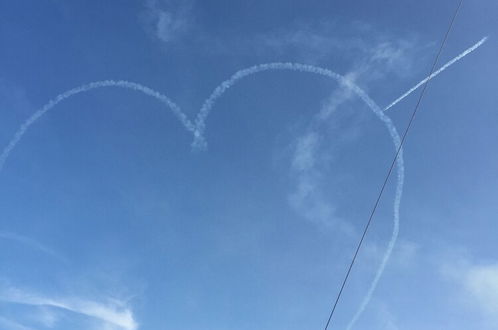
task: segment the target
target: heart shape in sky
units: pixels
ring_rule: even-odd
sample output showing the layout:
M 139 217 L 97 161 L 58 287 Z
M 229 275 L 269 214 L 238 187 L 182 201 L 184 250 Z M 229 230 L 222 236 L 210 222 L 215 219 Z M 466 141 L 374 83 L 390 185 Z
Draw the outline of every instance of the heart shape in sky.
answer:
M 386 108 L 382 109 L 358 86 L 354 82 L 339 74 L 327 69 L 310 65 L 294 63 L 270 63 L 257 65 L 238 71 L 229 78 L 216 87 L 209 97 L 204 101 L 195 119 L 191 121 L 181 109 L 168 97 L 148 87 L 132 82 L 120 80 L 119 81 L 111 80 L 97 81 L 77 87 L 60 94 L 37 111 L 23 123 L 0 155 L 0 172 L 13 149 L 32 125 L 45 114 L 58 104 L 74 95 L 99 88 L 110 87 L 117 87 L 134 90 L 155 98 L 166 105 L 179 120 L 186 130 L 192 133 L 194 139 L 192 145 L 193 149 L 204 149 L 207 145 L 205 138 L 206 122 L 210 112 L 214 107 L 218 99 L 230 88 L 242 79 L 260 72 L 283 70 L 309 73 L 333 79 L 356 96 L 360 98 L 375 115 L 386 127 L 396 150 L 400 143 L 400 137 L 390 118 L 384 112 L 410 94 L 419 87 L 474 50 L 485 42 L 487 38 L 483 39 L 447 63 L 428 77 L 423 80 L 393 102 Z M 394 222 L 392 234 L 386 250 L 373 280 L 355 315 L 348 325 L 348 330 L 352 327 L 367 305 L 389 259 L 397 239 L 399 230 L 399 210 L 402 193 L 404 177 L 404 170 L 402 150 L 397 160 L 397 181 L 394 202 Z M 127 329 L 135 329 L 137 326 L 130 315 L 124 315 L 125 322 L 120 325 L 118 321 L 90 313 L 83 307 L 77 305 L 68 305 L 52 304 L 52 306 L 61 308 L 103 319 L 104 321 L 119 325 Z
M 0 171 L 1 171 L 9 155 L 26 132 L 35 122 L 61 102 L 77 94 L 90 91 L 97 88 L 112 87 L 119 87 L 138 91 L 155 98 L 166 105 L 179 120 L 186 130 L 192 133 L 194 138 L 192 147 L 198 149 L 205 148 L 207 144 L 204 137 L 208 115 L 215 105 L 217 100 L 230 88 L 243 78 L 262 72 L 268 71 L 287 70 L 315 74 L 333 79 L 343 87 L 348 89 L 363 101 L 367 106 L 386 127 L 396 150 L 400 145 L 400 137 L 392 121 L 374 101 L 369 97 L 367 93 L 352 81 L 343 76 L 328 69 L 305 64 L 293 63 L 276 63 L 261 64 L 240 70 L 217 86 L 211 94 L 203 103 L 194 122 L 189 119 L 181 109 L 168 97 L 150 88 L 134 82 L 108 80 L 92 82 L 69 90 L 57 96 L 36 112 L 27 120 L 23 123 L 0 156 Z M 399 231 L 399 210 L 403 187 L 404 173 L 403 156 L 401 151 L 397 159 L 397 177 L 396 192 L 394 200 L 394 223 L 392 235 L 375 277 L 367 293 L 350 325 L 350 328 L 366 307 L 388 261 L 397 239 Z

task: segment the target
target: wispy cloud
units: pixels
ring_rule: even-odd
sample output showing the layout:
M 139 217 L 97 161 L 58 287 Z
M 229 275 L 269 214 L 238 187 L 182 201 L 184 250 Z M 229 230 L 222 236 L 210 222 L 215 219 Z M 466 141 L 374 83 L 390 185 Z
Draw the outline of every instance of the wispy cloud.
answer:
M 192 1 L 157 0 L 146 0 L 144 12 L 140 15 L 145 29 L 149 34 L 164 44 L 170 44 L 186 34 L 191 28 L 193 24 L 191 11 L 192 7 Z
M 467 292 L 481 307 L 484 311 L 496 316 L 498 309 L 498 262 L 492 264 L 478 265 L 474 265 L 468 268 L 464 277 L 463 284 Z
M 295 190 L 290 195 L 291 206 L 307 218 L 319 216 L 324 216 L 329 223 L 342 224 L 342 228 L 348 228 L 347 234 L 355 231 L 348 222 L 340 220 L 330 212 L 337 210 L 336 202 L 330 198 L 324 199 L 323 196 L 330 195 L 330 188 L 328 194 L 323 193 L 325 186 L 319 178 L 324 176 L 323 167 L 315 166 L 316 161 L 308 161 L 317 156 L 329 161 L 334 158 L 334 154 L 345 140 L 340 138 L 333 139 L 330 135 L 331 129 L 327 125 L 337 117 L 338 110 L 343 110 L 345 104 L 353 99 L 354 94 L 344 86 L 340 86 L 330 97 L 310 123 L 305 133 L 296 139 L 291 170 L 291 176 L 295 181 Z M 374 47 L 359 60 L 355 62 L 348 74 L 345 75 L 346 84 L 357 84 L 360 80 L 362 85 L 371 83 L 387 77 L 391 73 L 399 71 L 399 67 L 411 62 L 411 56 L 405 54 L 404 46 L 394 47 L 392 43 L 383 42 Z M 387 263 L 396 242 L 399 230 L 399 205 L 402 191 L 403 173 L 402 156 L 400 155 L 398 162 L 398 181 L 394 203 L 394 223 L 392 235 L 377 271 L 375 277 L 357 311 L 346 328 L 351 329 L 362 314 L 370 300 Z M 390 120 L 383 118 L 389 122 L 387 126 L 395 145 L 399 144 L 399 137 Z M 353 121 L 352 136 L 355 137 L 361 134 L 361 126 Z M 324 148 L 318 149 L 316 141 L 327 140 Z M 337 127 L 336 136 L 347 127 Z M 306 167 L 296 168 L 295 164 L 305 163 Z M 310 141 L 309 137 L 313 137 L 312 143 L 302 143 Z M 315 212 L 318 204 L 320 213 Z
M 367 48 L 365 41 L 358 37 L 345 38 L 337 34 L 338 27 L 335 22 L 321 22 L 319 23 L 307 24 L 299 23 L 294 26 L 276 30 L 255 36 L 247 41 L 259 52 L 264 53 L 271 52 L 279 56 L 292 54 L 302 60 L 306 60 L 312 62 L 317 62 L 324 59 L 337 52 L 346 52 L 362 50 Z
M 342 66 L 365 61 L 367 59 L 374 65 L 381 64 L 393 73 L 404 77 L 412 73 L 415 67 L 411 60 L 422 53 L 426 46 L 421 46 L 416 36 L 411 36 L 400 38 L 388 32 L 382 32 L 365 23 L 345 23 L 334 20 L 314 22 L 298 22 L 288 26 L 262 33 L 244 36 L 244 38 L 233 38 L 233 40 L 215 40 L 210 43 L 226 45 L 218 47 L 219 51 L 245 53 L 267 57 L 268 56 L 319 65 L 329 64 L 332 60 L 338 65 Z
M 292 171 L 296 176 L 296 188 L 289 196 L 290 205 L 299 213 L 309 220 L 324 225 L 329 225 L 338 221 L 335 212 L 334 206 L 327 202 L 319 189 L 319 185 L 321 174 L 317 168 L 318 156 L 318 149 L 321 141 L 319 141 L 320 137 L 316 132 L 310 132 L 302 136 L 296 141 L 295 152 L 292 161 Z
M 32 238 L 14 233 L 5 231 L 0 231 L 0 239 L 13 241 L 30 247 L 37 250 L 66 263 L 68 262 L 67 259 L 62 256 L 50 248 L 36 240 Z
M 293 154 L 291 158 L 291 176 L 295 183 L 295 189 L 290 193 L 289 198 L 290 205 L 303 216 L 307 219 L 323 224 L 346 223 L 336 215 L 337 208 L 334 201 L 327 197 L 322 183 L 325 169 L 330 166 L 336 156 L 334 155 L 342 145 L 355 140 L 361 135 L 362 114 L 358 112 L 350 112 L 346 115 L 348 103 L 356 99 L 356 95 L 348 88 L 340 86 L 323 103 L 321 108 L 311 121 L 303 134 L 296 137 L 292 145 Z M 352 66 L 350 70 L 344 77 L 349 81 L 366 85 L 379 80 L 402 67 L 410 66 L 412 58 L 406 51 L 413 46 L 403 40 L 383 41 L 378 44 L 367 47 L 365 42 L 356 41 L 343 41 L 342 45 L 355 45 L 360 50 L 361 56 Z M 307 33 L 313 35 L 318 32 L 299 32 L 299 39 L 304 43 L 308 38 L 303 36 Z M 340 47 L 341 42 L 335 38 L 332 43 L 336 47 Z M 295 36 L 290 39 L 293 44 L 298 43 Z M 346 122 L 350 127 L 342 127 Z M 345 118 L 347 116 L 349 120 L 340 120 Z M 362 49 L 368 47 L 368 51 Z
M 441 270 L 442 277 L 457 286 L 456 292 L 458 297 L 466 306 L 478 311 L 490 321 L 494 326 L 498 326 L 498 260 L 479 261 L 472 258 L 468 252 L 464 251 L 452 256 L 453 261 L 442 263 Z
M 336 204 L 328 198 L 324 190 L 323 180 L 325 168 L 330 166 L 330 162 L 333 158 L 334 146 L 324 135 L 323 131 L 318 126 L 332 114 L 336 111 L 338 107 L 352 97 L 351 92 L 347 89 L 341 88 L 332 95 L 323 105 L 315 120 L 303 135 L 297 137 L 293 143 L 293 153 L 291 157 L 291 177 L 294 182 L 294 189 L 289 194 L 289 202 L 291 207 L 306 219 L 316 223 L 327 227 L 339 225 L 343 226 L 348 232 L 352 229 L 336 214 Z
M 132 311 L 126 305 L 126 303 L 109 299 L 91 300 L 75 297 L 58 298 L 40 295 L 36 293 L 30 292 L 11 286 L 4 285 L 0 290 L 0 300 L 7 302 L 41 307 L 51 307 L 84 315 L 99 320 L 105 325 L 109 325 L 127 330 L 134 330 L 138 328 L 138 325 L 134 318 Z

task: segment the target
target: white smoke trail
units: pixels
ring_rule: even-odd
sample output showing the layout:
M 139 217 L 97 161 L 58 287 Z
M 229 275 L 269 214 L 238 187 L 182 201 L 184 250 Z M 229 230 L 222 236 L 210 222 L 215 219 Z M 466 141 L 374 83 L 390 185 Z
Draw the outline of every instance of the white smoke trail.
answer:
M 483 37 L 480 41 L 473 45 L 451 60 L 449 61 L 440 68 L 411 88 L 406 92 L 387 106 L 382 111 L 386 111 L 398 103 L 412 93 L 417 89 L 423 85 L 428 81 L 432 79 L 441 73 L 452 65 L 460 60 L 478 48 L 487 41 L 488 37 Z
M 13 137 L 0 155 L 0 171 L 2 170 L 5 163 L 11 152 L 31 125 L 35 123 L 38 119 L 62 101 L 67 99 L 70 97 L 83 92 L 87 92 L 94 89 L 106 87 L 116 87 L 125 88 L 141 92 L 157 99 L 168 106 L 183 125 L 188 130 L 195 134 L 196 130 L 192 123 L 175 103 L 171 101 L 168 97 L 148 87 L 132 82 L 120 80 L 106 80 L 102 81 L 92 82 L 69 90 L 58 95 L 38 110 L 21 125 Z M 201 141 L 202 138 L 197 138 Z
M 0 154 L 0 171 L 1 171 L 10 153 L 15 147 L 30 126 L 35 123 L 38 119 L 62 101 L 76 94 L 89 91 L 93 89 L 105 87 L 120 87 L 135 90 L 157 99 L 168 106 L 187 130 L 193 133 L 194 137 L 193 145 L 197 147 L 205 147 L 204 132 L 206 127 L 205 122 L 216 101 L 230 88 L 243 78 L 254 74 L 266 71 L 285 70 L 312 73 L 334 79 L 357 95 L 374 113 L 386 126 L 396 149 L 400 146 L 400 137 L 390 118 L 384 112 L 396 104 L 426 82 L 436 76 L 450 66 L 483 44 L 488 39 L 486 37 L 462 53 L 408 91 L 382 110 L 360 87 L 343 76 L 327 69 L 305 64 L 293 63 L 270 63 L 258 65 L 238 71 L 228 79 L 221 83 L 204 102 L 193 124 L 186 116 L 177 105 L 164 95 L 145 86 L 133 82 L 108 80 L 94 82 L 71 89 L 59 95 L 37 111 L 23 123 L 9 143 Z M 396 163 L 397 169 L 397 182 L 393 208 L 394 214 L 393 231 L 381 263 L 366 295 L 363 299 L 359 308 L 348 326 L 350 330 L 368 304 L 391 255 L 399 233 L 399 211 L 402 194 L 404 178 L 404 171 L 403 152 L 401 149 Z
M 133 82 L 109 80 L 94 82 L 71 89 L 59 95 L 37 111 L 23 123 L 0 155 L 0 172 L 3 168 L 4 164 L 11 152 L 29 128 L 33 124 L 42 116 L 62 101 L 76 94 L 89 91 L 93 89 L 105 87 L 120 87 L 135 90 L 156 98 L 167 105 L 179 119 L 186 129 L 194 134 L 194 146 L 201 147 L 205 145 L 204 138 L 205 122 L 210 111 L 219 97 L 239 80 L 250 75 L 269 70 L 287 70 L 312 73 L 334 79 L 355 93 L 374 113 L 386 126 L 397 150 L 400 143 L 400 137 L 390 118 L 384 114 L 378 105 L 359 87 L 353 82 L 330 70 L 314 66 L 295 63 L 270 63 L 258 65 L 238 71 L 230 78 L 221 83 L 205 101 L 199 112 L 194 125 L 174 102 L 165 96 L 147 87 Z M 397 163 L 397 179 L 396 194 L 394 204 L 394 228 L 383 262 L 379 268 L 376 277 L 368 292 L 373 292 L 389 258 L 398 236 L 399 228 L 399 212 L 404 176 L 403 154 L 401 150 Z M 363 300 L 362 306 L 366 306 L 371 298 L 371 293 Z
M 312 73 L 331 78 L 337 81 L 350 89 L 366 103 L 374 112 L 378 110 L 381 112 L 380 107 L 359 87 L 341 75 L 327 69 L 315 66 L 305 64 L 276 62 L 274 63 L 269 63 L 256 65 L 245 69 L 239 70 L 228 79 L 219 84 L 212 93 L 204 102 L 197 116 L 195 123 L 197 130 L 197 135 L 200 139 L 203 135 L 205 130 L 205 123 L 210 111 L 216 102 L 218 98 L 222 96 L 225 92 L 241 79 L 254 74 L 266 71 L 273 71 L 282 70 L 302 72 Z M 202 145 L 202 141 L 194 141 L 194 145 Z
M 449 67 L 484 44 L 489 37 L 485 37 L 445 64 L 426 78 L 410 89 L 382 110 L 361 88 L 343 76 L 327 69 L 305 64 L 293 63 L 282 63 L 278 62 L 274 63 L 261 64 L 238 71 L 229 78 L 218 85 L 209 97 L 204 102 L 195 121 L 195 125 L 197 129 L 195 138 L 193 144 L 194 147 L 204 147 L 204 140 L 205 122 L 211 110 L 217 101 L 228 89 L 232 87 L 241 79 L 254 74 L 266 71 L 281 70 L 286 70 L 313 73 L 334 79 L 354 92 L 377 116 L 386 126 L 390 134 L 396 150 L 399 147 L 400 141 L 399 135 L 390 118 L 382 113 L 398 103 L 429 80 L 432 79 L 444 71 Z M 370 286 L 357 311 L 347 326 L 347 330 L 350 330 L 364 311 L 370 300 L 389 260 L 397 240 L 399 233 L 399 212 L 404 180 L 404 170 L 403 151 L 401 148 L 397 161 L 397 183 L 394 201 L 394 218 L 393 231 L 380 265 Z
M 220 84 L 205 101 L 196 119 L 197 137 L 203 137 L 205 128 L 205 121 L 216 102 L 224 93 L 241 79 L 250 75 L 271 70 L 286 70 L 312 73 L 334 79 L 357 95 L 374 113 L 385 125 L 389 132 L 396 151 L 400 144 L 400 137 L 394 125 L 389 117 L 385 115 L 379 106 L 357 85 L 343 76 L 327 69 L 309 65 L 294 63 L 277 63 L 259 64 L 258 65 L 238 71 L 229 78 Z M 396 163 L 397 167 L 397 181 L 393 209 L 394 207 L 394 221 L 392 234 L 380 265 L 366 295 L 361 302 L 360 306 L 349 325 L 348 330 L 352 327 L 356 321 L 363 312 L 371 299 L 374 291 L 391 255 L 399 234 L 399 212 L 404 180 L 404 169 L 403 152 L 401 149 Z M 193 146 L 202 146 L 203 140 L 194 140 Z
M 401 173 L 402 177 L 402 182 L 400 187 L 399 182 L 400 169 L 398 165 L 398 183 L 396 190 L 394 205 L 394 218 L 398 220 L 397 222 L 395 219 L 392 236 L 377 272 L 365 296 L 356 312 L 351 320 L 348 324 L 346 330 L 351 330 L 359 318 L 366 308 L 368 304 L 388 262 L 395 245 L 399 232 L 399 207 L 401 199 L 403 179 L 404 173 Z M 385 111 L 392 107 L 425 83 L 438 75 L 455 63 L 478 48 L 485 43 L 488 37 L 484 37 L 475 44 L 467 49 L 451 60 L 446 63 L 436 71 L 413 87 L 381 111 Z M 402 172 L 404 172 L 403 163 L 401 167 Z M 401 155 L 402 149 L 399 154 Z

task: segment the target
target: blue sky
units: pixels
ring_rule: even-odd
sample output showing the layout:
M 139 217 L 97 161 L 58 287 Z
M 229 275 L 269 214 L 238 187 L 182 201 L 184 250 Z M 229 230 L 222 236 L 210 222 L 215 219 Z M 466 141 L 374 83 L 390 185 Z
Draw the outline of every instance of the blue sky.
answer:
M 264 1 L 255 2 L 146 0 L 142 1 L 21 1 L 0 2 L 0 140 L 2 153 L 0 171 L 0 329 L 323 329 L 345 270 L 395 151 L 386 125 L 350 87 L 358 86 L 382 109 L 426 77 L 457 1 Z M 416 329 L 494 329 L 498 328 L 497 177 L 498 156 L 494 151 L 498 138 L 496 13 L 497 1 L 464 2 L 439 62 L 438 68 L 487 36 L 480 46 L 432 79 L 404 148 L 405 177 L 400 210 L 400 232 L 390 258 L 365 310 L 351 323 L 373 281 L 392 237 L 396 176 L 392 177 L 329 329 L 411 330 Z M 340 75 L 340 81 L 308 72 L 269 70 L 228 82 L 229 88 L 213 102 L 202 133 L 195 119 L 203 104 L 218 85 L 243 68 L 274 62 L 300 63 L 325 68 Z M 400 133 L 405 128 L 420 88 L 383 113 Z M 110 85 L 75 94 L 52 106 L 49 102 L 70 89 L 97 81 Z M 175 103 L 185 116 L 183 124 L 158 97 Z M 191 146 L 196 132 L 204 137 L 206 148 Z M 49 110 L 23 128 L 28 118 L 44 108 Z

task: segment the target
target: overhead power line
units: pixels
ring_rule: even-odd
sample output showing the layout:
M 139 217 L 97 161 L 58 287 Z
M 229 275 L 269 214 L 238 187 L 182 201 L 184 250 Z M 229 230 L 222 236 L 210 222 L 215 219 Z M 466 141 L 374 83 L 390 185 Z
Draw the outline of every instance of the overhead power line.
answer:
M 429 83 L 428 79 L 423 86 L 420 94 L 407 126 L 402 136 L 401 141 L 397 149 L 386 176 L 384 180 L 364 229 L 363 233 L 357 245 L 355 252 L 353 256 L 334 303 L 325 326 L 325 330 L 327 330 L 329 326 L 345 286 L 347 282 L 353 266 L 355 262 L 369 228 L 388 181 L 390 177 L 402 148 L 413 121 L 417 112 L 422 99 Z M 460 0 L 456 9 L 454 12 L 447 30 L 442 41 L 439 49 L 435 58 L 428 76 L 432 75 L 438 62 L 439 58 L 446 43 L 448 37 L 451 31 L 456 18 L 460 10 L 463 0 Z

